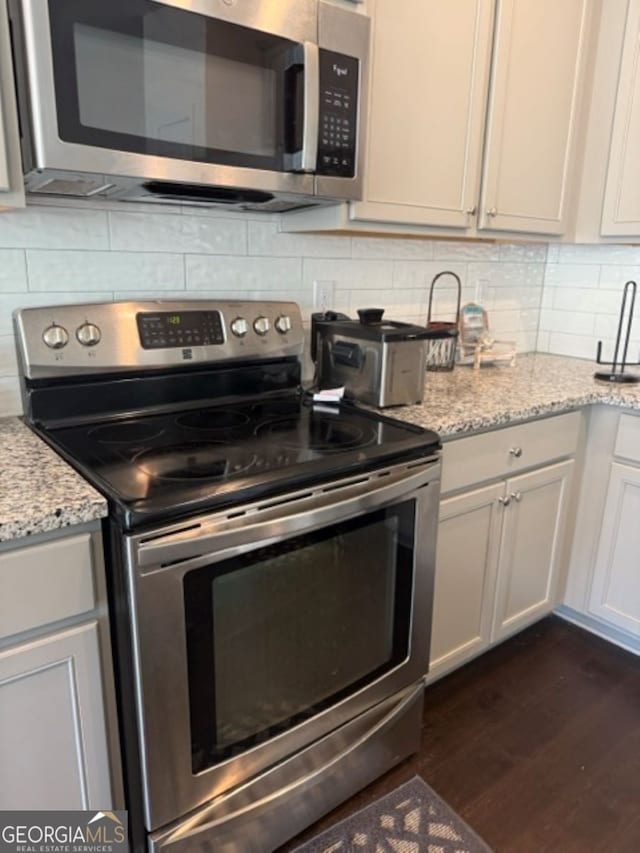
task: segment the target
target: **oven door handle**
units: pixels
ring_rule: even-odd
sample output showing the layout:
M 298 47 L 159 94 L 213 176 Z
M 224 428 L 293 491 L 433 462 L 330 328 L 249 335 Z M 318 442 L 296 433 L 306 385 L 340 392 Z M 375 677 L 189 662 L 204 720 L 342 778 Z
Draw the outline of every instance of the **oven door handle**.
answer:
M 408 496 L 420 488 L 435 482 L 439 487 L 440 465 L 431 460 L 410 474 L 404 466 L 399 472 L 378 472 L 343 486 L 327 483 L 313 491 L 307 490 L 295 496 L 263 503 L 247 514 L 230 518 L 226 515 L 185 527 L 173 533 L 158 532 L 155 536 L 141 535 L 132 539 L 135 561 L 140 569 L 161 568 L 168 564 L 208 556 L 211 562 L 216 562 L 300 533 L 309 532 L 326 525 L 340 521 Z

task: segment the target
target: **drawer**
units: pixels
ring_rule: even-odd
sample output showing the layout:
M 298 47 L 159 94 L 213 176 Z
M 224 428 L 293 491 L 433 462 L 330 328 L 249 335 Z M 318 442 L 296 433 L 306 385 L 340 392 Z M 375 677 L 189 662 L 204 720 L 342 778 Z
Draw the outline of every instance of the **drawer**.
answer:
M 619 457 L 640 463 L 640 417 L 637 416 L 622 414 L 619 420 L 614 453 L 615 457 Z
M 522 470 L 574 454 L 577 448 L 580 426 L 581 412 L 573 412 L 510 427 L 500 428 L 483 434 L 446 442 L 443 447 L 442 493 L 446 493 L 489 480 L 509 476 Z
M 0 553 L 0 639 L 22 632 L 93 610 L 95 606 L 95 601 L 90 534 L 84 534 Z

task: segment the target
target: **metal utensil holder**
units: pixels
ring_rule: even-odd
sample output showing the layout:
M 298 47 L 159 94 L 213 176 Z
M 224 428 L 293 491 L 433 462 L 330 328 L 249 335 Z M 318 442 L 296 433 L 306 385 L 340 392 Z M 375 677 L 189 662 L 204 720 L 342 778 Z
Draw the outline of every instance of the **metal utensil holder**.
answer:
M 452 371 L 455 365 L 456 350 L 459 331 L 459 322 L 461 302 L 461 281 L 457 274 L 447 269 L 437 274 L 433 279 L 430 287 L 426 327 L 432 333 L 426 343 L 426 370 L 431 371 Z M 432 310 L 434 290 L 437 280 L 446 275 L 453 276 L 457 284 L 457 305 L 455 319 L 451 321 L 442 321 L 432 320 Z
M 601 381 L 632 384 L 640 382 L 640 376 L 624 372 L 627 365 L 627 356 L 633 320 L 637 286 L 635 281 L 630 280 L 625 283 L 621 305 L 614 353 L 613 362 L 603 362 L 601 358 L 602 354 L 602 341 L 598 341 L 596 360 L 598 364 L 610 364 L 611 369 L 606 371 L 599 371 L 594 374 L 595 378 Z M 621 358 L 620 351 L 621 337 L 626 314 L 627 320 L 626 331 Z M 629 308 L 627 310 L 627 300 L 630 292 L 631 296 Z

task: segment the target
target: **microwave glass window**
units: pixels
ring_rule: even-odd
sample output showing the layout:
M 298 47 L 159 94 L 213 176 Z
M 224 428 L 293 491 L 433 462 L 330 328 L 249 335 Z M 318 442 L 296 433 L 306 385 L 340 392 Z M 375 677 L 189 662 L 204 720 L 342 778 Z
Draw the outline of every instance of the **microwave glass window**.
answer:
M 287 40 L 213 18 L 143 0 L 121 0 L 56 3 L 50 0 L 51 22 L 59 131 L 62 140 L 131 152 L 257 168 L 281 168 L 284 153 L 287 71 L 295 44 Z
M 279 543 L 225 563 L 189 572 L 184 580 L 189 672 L 193 771 L 198 772 L 318 713 L 405 660 L 408 653 L 413 565 L 414 501 L 365 515 L 322 531 Z

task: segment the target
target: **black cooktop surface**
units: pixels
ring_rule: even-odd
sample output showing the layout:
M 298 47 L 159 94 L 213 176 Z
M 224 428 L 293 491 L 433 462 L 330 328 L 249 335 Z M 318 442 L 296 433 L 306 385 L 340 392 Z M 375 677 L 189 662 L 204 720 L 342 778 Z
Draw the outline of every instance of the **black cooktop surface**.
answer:
M 342 476 L 400 456 L 425 456 L 440 446 L 437 434 L 348 405 L 313 404 L 293 393 L 270 399 L 171 413 L 46 430 L 44 435 L 74 465 L 111 500 L 117 516 L 128 527 L 184 515 L 212 507 L 227 505 L 335 475 Z

